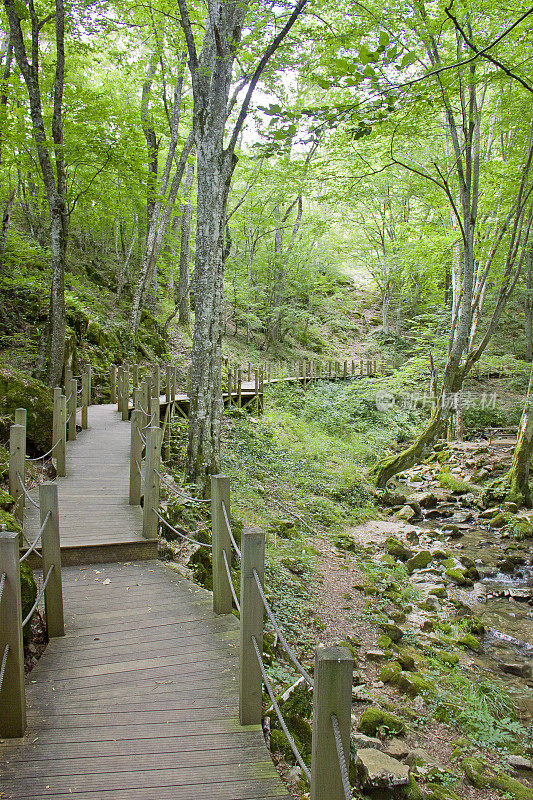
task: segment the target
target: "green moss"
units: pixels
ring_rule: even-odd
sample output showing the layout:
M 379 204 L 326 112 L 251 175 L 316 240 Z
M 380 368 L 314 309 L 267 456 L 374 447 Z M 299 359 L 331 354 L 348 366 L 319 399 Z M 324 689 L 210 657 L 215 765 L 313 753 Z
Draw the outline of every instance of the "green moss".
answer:
M 19 523 L 15 517 L 10 513 L 4 510 L 0 510 L 0 530 L 4 530 L 17 532 L 21 532 L 21 527 Z
M 459 657 L 457 653 L 453 652 L 440 651 L 437 654 L 437 659 L 447 666 L 451 667 L 456 666 L 459 662 Z
M 12 496 L 6 491 L 0 489 L 0 510 L 10 512 L 13 510 L 14 504 L 14 500 Z
M 358 725 L 357 730 L 368 736 L 375 736 L 384 731 L 392 735 L 401 736 L 406 734 L 406 727 L 404 722 L 397 717 L 376 707 L 372 707 L 365 710 L 362 715 Z
M 351 552 L 356 552 L 356 546 L 355 542 L 351 536 L 344 534 L 339 534 L 335 537 L 334 542 L 335 546 L 340 549 Z
M 424 800 L 424 795 L 417 783 L 414 775 L 409 775 L 409 782 L 406 786 L 402 787 L 402 792 L 401 796 L 406 800 Z
M 468 782 L 478 789 L 484 789 L 491 788 L 514 800 L 533 800 L 533 788 L 525 785 L 497 769 L 481 759 L 474 757 L 463 759 L 462 767 Z
M 455 567 L 451 567 L 446 570 L 446 576 L 459 586 L 470 585 L 471 583 L 470 579 L 466 575 L 465 571 Z
M 381 681 L 385 683 L 390 682 L 394 682 L 397 678 L 401 672 L 401 666 L 396 662 L 391 663 L 393 664 L 385 665 L 381 670 L 379 676 Z
M 413 697 L 424 694 L 429 694 L 434 686 L 431 681 L 423 677 L 419 673 L 405 672 L 401 671 L 394 679 L 393 684 L 403 693 Z
M 428 784 L 426 788 L 430 789 L 430 793 L 426 796 L 425 800 L 461 800 L 461 798 L 454 792 L 450 789 L 440 785 L 436 784 Z
M 456 643 L 472 651 L 477 652 L 481 651 L 482 647 L 481 642 L 472 635 L 466 632 Z
M 9 426 L 13 424 L 15 408 L 27 408 L 27 440 L 37 451 L 44 452 L 51 447 L 53 410 L 52 393 L 49 387 L 24 373 L 10 368 L 2 367 L 0 371 L 0 435 L 7 440 L 9 436 Z
M 433 558 L 433 556 L 431 552 L 427 550 L 420 551 L 411 558 L 408 559 L 406 563 L 406 567 L 409 573 L 411 573 L 419 569 L 424 569 L 429 565 Z

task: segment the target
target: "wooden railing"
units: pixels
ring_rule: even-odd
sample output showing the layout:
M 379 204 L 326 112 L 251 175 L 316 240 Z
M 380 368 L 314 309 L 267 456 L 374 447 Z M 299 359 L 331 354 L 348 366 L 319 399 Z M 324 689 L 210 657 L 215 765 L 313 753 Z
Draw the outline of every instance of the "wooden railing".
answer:
M 352 795 L 349 782 L 350 742 L 353 661 L 349 650 L 344 647 L 319 648 L 315 655 L 314 678 L 310 675 L 286 640 L 268 600 L 264 579 L 265 534 L 257 528 L 247 528 L 242 532 L 240 547 L 231 528 L 230 503 L 230 477 L 220 475 L 211 478 L 211 498 L 207 500 L 187 495 L 162 471 L 161 460 L 162 431 L 147 407 L 147 392 L 143 385 L 134 391 L 134 405 L 131 418 L 130 503 L 139 504 L 143 495 L 143 535 L 150 539 L 158 538 L 161 527 L 169 529 L 175 536 L 212 551 L 213 609 L 215 614 L 231 614 L 234 608 L 238 611 L 240 620 L 239 673 L 239 717 L 242 725 L 256 725 L 262 722 L 262 688 L 264 684 L 280 723 L 303 774 L 310 783 L 312 800 L 351 800 Z M 313 692 L 312 756 L 310 769 L 299 752 L 281 712 L 263 661 L 263 620 L 266 613 L 288 658 Z M 175 528 L 166 518 L 160 504 L 160 491 L 162 484 L 168 495 L 184 503 L 200 504 L 209 503 L 211 508 L 211 542 L 203 543 Z M 236 592 L 232 579 L 231 566 L 233 552 L 240 560 L 240 593 Z
M 10 738 L 23 736 L 26 726 L 26 708 L 24 672 L 23 628 L 30 623 L 44 595 L 46 628 L 49 637 L 64 636 L 64 624 L 57 483 L 49 482 L 38 484 L 38 502 L 30 494 L 26 485 L 26 463 L 54 459 L 57 476 L 66 476 L 67 458 L 66 441 L 76 439 L 76 410 L 81 407 L 81 428 L 88 428 L 88 409 L 91 402 L 91 372 L 89 366 L 81 376 L 81 389 L 77 380 L 68 369 L 65 376 L 65 391 L 60 387 L 54 388 L 53 396 L 52 446 L 48 452 L 34 458 L 26 456 L 27 412 L 24 407 L 15 410 L 15 424 L 10 427 L 9 491 L 14 500 L 14 514 L 21 526 L 22 533 L 0 530 L 0 737 Z M 20 567 L 30 557 L 41 560 L 42 582 L 31 610 L 22 618 Z M 26 541 L 24 525 L 24 512 L 27 502 L 38 508 L 40 529 L 32 542 Z M 80 394 L 82 399 L 79 407 L 78 400 Z

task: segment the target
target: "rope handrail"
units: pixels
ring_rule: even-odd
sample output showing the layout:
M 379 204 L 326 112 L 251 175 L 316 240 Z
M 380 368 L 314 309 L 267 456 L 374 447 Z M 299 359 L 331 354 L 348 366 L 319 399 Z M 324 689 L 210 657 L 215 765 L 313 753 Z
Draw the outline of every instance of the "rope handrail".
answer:
M 156 417 L 157 412 L 154 412 L 150 420 L 142 429 L 145 430 L 150 427 L 151 427 L 153 422 Z
M 74 413 L 74 410 L 67 418 L 66 422 L 68 425 L 68 423 L 72 417 Z
M 22 623 L 23 628 L 30 620 L 36 610 L 45 590 L 51 574 L 54 568 L 54 564 L 49 569 L 45 579 L 44 578 L 43 584 L 30 611 Z
M 135 408 L 141 410 L 141 412 L 147 416 L 148 416 L 148 411 L 141 405 L 143 404 L 138 403 L 137 407 Z
M 212 501 L 209 499 L 204 499 L 194 498 L 184 494 L 180 492 L 170 483 L 162 473 L 157 470 L 154 470 L 158 476 L 163 482 L 168 489 L 177 497 L 190 502 L 199 503 L 209 503 Z
M 140 464 L 138 460 L 137 461 L 136 459 L 135 464 L 140 476 L 142 477 L 142 469 Z
M 352 792 L 349 780 L 349 776 L 346 764 L 346 760 L 338 723 L 338 719 L 334 713 L 331 714 L 331 719 L 336 747 L 339 763 L 339 767 L 345 799 L 346 800 L 352 800 Z
M 1 693 L 6 666 L 8 653 L 10 648 L 9 644 L 6 644 L 4 651 L 0 668 L 0 691 Z
M 315 683 L 309 674 L 301 664 L 293 650 L 287 643 L 265 595 L 263 587 L 257 571 L 253 568 L 253 575 L 265 610 L 286 653 L 296 669 L 304 678 L 308 685 L 313 688 Z
M 59 439 L 52 447 L 52 448 L 43 455 L 34 458 L 30 458 L 26 455 L 26 460 L 30 462 L 35 462 L 44 459 L 50 455 L 58 445 L 61 441 Z
M 31 497 L 26 488 L 23 480 L 21 475 L 18 471 L 17 473 L 17 477 L 21 487 L 23 490 L 24 494 L 29 501 L 31 502 L 34 507 L 39 508 L 39 503 L 37 502 Z
M 2 573 L 1 577 L 0 578 L 0 604 L 2 599 L 3 591 L 6 579 L 6 573 Z
M 231 576 L 230 568 L 228 562 L 228 558 L 225 550 L 222 550 L 222 554 L 225 567 L 232 596 L 239 615 L 241 610 L 239 601 L 232 581 Z
M 311 774 L 300 753 L 288 728 L 275 697 L 273 689 L 268 677 L 255 636 L 251 636 L 252 641 L 262 676 L 263 681 L 283 731 L 287 739 L 292 751 L 300 766 L 305 776 L 310 783 L 311 780 Z
M 66 399 L 66 403 L 68 403 L 72 397 L 72 390 Z
M 51 516 L 51 512 L 50 509 L 47 513 L 38 533 L 33 542 L 26 551 L 20 559 L 19 558 L 20 563 L 23 563 L 35 549 L 39 540 L 43 533 L 47 523 Z M 39 557 L 42 557 L 40 553 L 36 552 Z
M 142 433 L 141 429 L 139 428 L 138 427 L 138 432 L 142 442 L 145 447 L 147 442 L 147 441 L 145 436 Z
M 234 548 L 238 555 L 239 559 L 243 558 L 242 557 L 241 551 L 234 537 L 231 527 L 226 508 L 225 504 L 222 500 L 221 504 L 224 518 L 228 533 L 232 544 Z
M 199 546 L 206 547 L 212 549 L 212 544 L 200 542 L 182 533 L 175 528 L 161 515 L 157 509 L 152 508 L 153 513 L 154 512 L 161 522 L 163 522 L 169 530 L 186 540 L 191 542 Z

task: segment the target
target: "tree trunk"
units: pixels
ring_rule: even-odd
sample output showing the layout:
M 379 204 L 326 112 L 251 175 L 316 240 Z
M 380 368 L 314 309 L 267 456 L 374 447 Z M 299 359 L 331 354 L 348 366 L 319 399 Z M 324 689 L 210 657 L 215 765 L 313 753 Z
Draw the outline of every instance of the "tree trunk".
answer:
M 190 323 L 190 302 L 189 298 L 190 294 L 189 290 L 190 276 L 190 242 L 191 220 L 191 194 L 194 175 L 194 164 L 188 161 L 184 182 L 184 202 L 181 207 L 180 231 L 181 229 L 179 275 L 178 298 L 179 302 L 178 321 L 179 325 L 188 326 Z
M 533 359 L 533 271 L 533 250 L 530 249 L 527 258 L 526 285 L 526 294 L 524 303 L 525 329 L 525 350 L 526 360 L 530 363 Z

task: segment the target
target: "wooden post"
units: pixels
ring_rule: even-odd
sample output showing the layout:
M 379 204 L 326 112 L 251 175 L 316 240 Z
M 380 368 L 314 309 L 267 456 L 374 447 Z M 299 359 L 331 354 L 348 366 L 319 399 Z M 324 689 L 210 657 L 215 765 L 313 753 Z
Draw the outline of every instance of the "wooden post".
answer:
M 351 373 L 353 377 L 355 374 L 355 362 L 352 358 L 351 365 Z
M 311 777 L 311 800 L 345 800 L 332 722 L 332 714 L 337 718 L 347 769 L 349 768 L 353 661 L 349 651 L 346 647 L 333 646 L 317 649 L 315 657 L 312 740 Z
M 151 374 L 151 378 L 152 390 L 151 394 L 152 398 L 157 398 L 157 405 L 159 408 L 159 400 L 161 393 L 161 372 L 159 364 L 156 362 L 152 365 Z M 154 411 L 152 408 L 152 415 Z
M 19 554 L 19 534 L 14 532 L 2 532 L 0 534 L 0 576 L 3 572 L 6 576 L 0 604 L 0 658 L 4 655 L 6 645 L 8 649 L 2 688 L 0 707 L 0 737 L 11 738 L 23 737 L 26 726 L 26 715 L 23 638 Z
M 116 365 L 111 365 L 110 370 L 110 400 L 111 404 L 115 404 L 117 401 L 117 369 Z
M 15 502 L 14 514 L 18 521 L 22 523 L 25 503 L 25 496 L 19 478 L 24 482 L 25 476 L 26 429 L 24 425 L 10 425 L 9 491 Z
M 170 426 L 172 415 L 173 403 L 169 402 L 166 407 L 162 429 L 162 460 L 165 461 L 170 458 L 170 443 L 171 439 L 170 432 Z
M 232 610 L 232 595 L 223 558 L 223 552 L 226 552 L 228 562 L 231 566 L 231 541 L 222 510 L 222 503 L 224 503 L 228 517 L 230 519 L 230 478 L 222 475 L 211 476 L 211 501 L 213 560 L 213 610 L 215 614 L 229 614 Z
M 160 469 L 161 445 L 161 428 L 156 426 L 152 426 L 147 429 L 146 462 L 145 485 L 144 497 L 143 516 L 143 536 L 147 539 L 158 539 L 158 533 L 159 521 L 154 511 L 159 509 L 159 487 L 160 481 L 158 473 Z
M 254 369 L 254 393 L 256 410 L 259 411 L 259 373 L 258 369 Z
M 87 404 L 89 407 L 92 403 L 92 367 L 90 363 L 86 367 L 87 378 L 88 388 L 88 400 Z
M 343 364 L 343 378 L 347 378 L 348 374 L 348 362 L 345 360 Z
M 41 540 L 42 544 L 42 555 L 43 579 L 48 573 L 49 569 L 53 566 L 45 591 L 45 606 L 48 637 L 55 637 L 64 636 L 64 621 L 61 564 L 58 501 L 58 491 L 56 483 L 48 482 L 40 485 L 39 490 L 40 516 L 40 524 L 44 526 Z M 50 515 L 45 525 L 45 519 L 50 511 Z
M 145 424 L 146 426 L 151 418 L 151 408 L 152 404 L 151 391 L 151 377 L 148 373 L 144 378 L 143 384 L 145 391 L 143 406 L 146 411 L 147 418 Z
M 122 413 L 123 401 L 122 402 L 123 382 L 123 371 L 124 369 L 122 365 L 120 365 L 117 370 L 117 390 L 116 394 L 117 398 L 117 409 L 119 413 Z
M 131 438 L 130 461 L 130 477 L 129 500 L 129 505 L 140 505 L 141 495 L 141 478 L 142 452 L 143 446 L 140 431 L 144 414 L 137 406 L 132 412 L 131 417 Z M 139 389 L 134 391 L 134 398 L 138 400 Z
M 264 406 L 264 372 L 263 367 L 260 367 L 259 374 L 259 405 L 258 407 L 260 412 L 263 412 Z
M 362 378 L 363 374 L 363 360 L 360 360 L 360 375 Z
M 165 373 L 165 380 L 166 402 L 170 403 L 172 399 L 171 374 L 171 365 L 167 363 Z
M 77 381 L 75 378 L 71 378 L 68 383 L 66 388 L 67 398 L 66 408 L 67 418 L 67 425 L 68 441 L 72 441 L 76 440 L 76 421 L 77 399 Z
M 72 369 L 68 368 L 65 369 L 64 391 L 65 395 L 68 396 L 69 385 L 69 381 L 72 379 L 73 375 Z
M 231 408 L 232 402 L 232 392 L 233 388 L 232 381 L 232 370 L 228 367 L 227 374 L 227 384 L 228 400 L 228 404 Z
M 66 476 L 66 397 L 62 394 L 60 386 L 54 389 L 53 408 L 53 444 L 55 448 L 52 456 L 56 459 L 56 470 L 58 478 Z
M 130 373 L 128 368 L 125 368 L 123 374 L 123 389 L 122 416 L 122 421 L 128 421 L 129 417 L 129 410 L 130 388 Z
M 248 367 L 247 378 L 248 382 L 251 382 L 252 378 L 252 367 L 251 362 L 248 362 Z
M 15 425 L 22 425 L 26 431 L 27 425 L 27 412 L 26 408 L 16 408 L 15 411 Z
M 237 373 L 237 404 L 240 409 L 242 406 L 242 370 L 239 366 Z
M 141 409 L 142 418 L 141 429 L 148 425 L 149 420 L 148 409 L 149 402 L 148 401 L 148 387 L 145 380 L 143 381 L 140 386 L 137 394 L 134 394 L 135 399 L 135 407 Z
M 156 379 L 152 379 L 150 409 L 151 414 L 148 423 L 149 421 L 150 426 L 160 426 L 160 383 L 156 374 Z
M 138 388 L 139 384 L 139 366 L 137 363 L 132 365 L 131 369 L 132 385 L 132 389 L 133 391 Z
M 81 393 L 82 401 L 82 429 L 88 429 L 88 407 L 90 403 L 90 394 L 89 375 L 87 371 L 82 372 L 82 395 Z
M 260 652 L 262 655 L 264 608 L 254 575 L 254 570 L 263 584 L 264 576 L 265 534 L 257 528 L 245 528 L 241 537 L 242 557 L 241 561 L 240 622 L 239 681 L 239 713 L 241 725 L 253 725 L 261 723 L 262 713 L 262 676 L 252 638 L 256 640 Z

